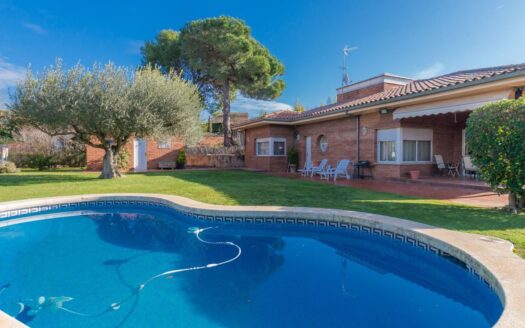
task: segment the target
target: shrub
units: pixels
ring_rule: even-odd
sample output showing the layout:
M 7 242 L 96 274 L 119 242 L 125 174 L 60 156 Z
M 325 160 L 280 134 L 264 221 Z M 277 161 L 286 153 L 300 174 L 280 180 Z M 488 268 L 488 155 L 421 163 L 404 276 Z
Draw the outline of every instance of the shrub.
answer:
M 498 193 L 509 192 L 509 206 L 515 213 L 524 208 L 525 195 L 525 98 L 514 100 L 506 100 L 486 105 L 474 111 L 470 116 L 467 122 L 466 139 L 473 162 L 478 168 L 484 180 Z
M 35 156 L 45 155 L 52 156 L 53 165 L 73 167 L 81 167 L 86 165 L 85 145 L 77 142 L 70 137 L 59 136 L 53 137 L 35 129 L 23 128 L 18 131 L 15 135 L 16 146 L 12 147 L 10 151 L 9 159 L 14 162 L 19 167 L 34 167 L 33 160 Z
M 130 155 L 127 149 L 123 148 L 119 153 L 117 157 L 117 166 L 119 170 L 126 170 L 129 168 L 130 162 Z
M 37 154 L 29 154 L 27 155 L 28 167 L 33 168 L 35 168 L 41 171 L 45 169 L 48 169 L 55 165 L 55 163 L 51 154 L 35 153 Z
M 179 150 L 176 161 L 177 168 L 182 169 L 186 168 L 185 167 L 186 161 L 186 153 L 184 148 L 183 148 Z
M 17 168 L 15 164 L 13 162 L 9 162 L 7 161 L 0 164 L 0 174 L 11 173 L 15 173 L 17 172 Z
M 288 162 L 297 166 L 299 161 L 298 156 L 298 154 L 295 148 L 295 147 L 291 146 L 293 147 L 289 148 L 287 155 L 288 158 Z

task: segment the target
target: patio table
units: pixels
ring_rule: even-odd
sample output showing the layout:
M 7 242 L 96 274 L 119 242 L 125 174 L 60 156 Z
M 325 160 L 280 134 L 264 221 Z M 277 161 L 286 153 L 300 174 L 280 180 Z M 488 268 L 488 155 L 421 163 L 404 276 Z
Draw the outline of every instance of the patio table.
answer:
M 459 177 L 460 176 L 459 169 L 459 165 L 458 163 L 450 162 L 451 163 L 447 163 L 448 173 L 448 175 L 457 176 Z

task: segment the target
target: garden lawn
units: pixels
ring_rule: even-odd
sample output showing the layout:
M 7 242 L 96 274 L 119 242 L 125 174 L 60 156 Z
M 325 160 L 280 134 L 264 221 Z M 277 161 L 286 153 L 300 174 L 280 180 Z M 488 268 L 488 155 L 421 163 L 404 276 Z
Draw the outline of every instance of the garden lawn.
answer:
M 515 244 L 515 252 L 525 258 L 525 214 L 514 215 L 498 210 L 465 206 L 444 201 L 404 196 L 348 187 L 271 176 L 260 173 L 236 170 L 210 171 L 187 171 L 142 173 L 130 174 L 121 179 L 105 180 L 98 179 L 98 173 L 55 171 L 43 172 L 33 171 L 7 175 L 0 175 L 0 202 L 12 200 L 67 195 L 106 193 L 158 193 L 179 195 L 212 204 L 233 205 L 271 205 L 316 207 L 354 210 L 381 214 L 413 220 L 449 229 L 494 236 L 509 240 Z

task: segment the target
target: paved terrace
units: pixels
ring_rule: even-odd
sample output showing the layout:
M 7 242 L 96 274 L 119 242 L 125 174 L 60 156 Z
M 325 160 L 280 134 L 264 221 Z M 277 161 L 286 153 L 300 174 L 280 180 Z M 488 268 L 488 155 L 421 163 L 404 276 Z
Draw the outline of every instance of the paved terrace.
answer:
M 490 208 L 507 206 L 507 195 L 499 195 L 495 193 L 483 182 L 472 179 L 452 178 L 430 177 L 417 180 L 403 179 L 392 180 L 380 179 L 363 179 L 347 180 L 343 178 L 339 178 L 335 184 L 337 185 L 368 189 L 381 192 L 385 192 L 403 195 L 421 197 L 449 201 L 460 204 Z M 319 176 L 309 177 L 303 177 L 299 174 L 289 173 L 269 173 L 272 175 L 283 177 L 334 184 L 332 180 L 328 181 L 319 179 Z

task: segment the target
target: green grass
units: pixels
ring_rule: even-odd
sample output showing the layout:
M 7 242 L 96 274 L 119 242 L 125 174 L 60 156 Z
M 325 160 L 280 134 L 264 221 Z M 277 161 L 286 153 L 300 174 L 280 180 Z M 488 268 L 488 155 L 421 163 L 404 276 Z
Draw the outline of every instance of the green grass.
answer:
M 412 197 L 312 182 L 275 177 L 263 174 L 243 171 L 182 171 L 161 173 L 129 174 L 125 178 L 112 180 L 99 180 L 98 174 L 63 170 L 44 172 L 33 171 L 7 175 L 0 175 L 0 201 L 4 201 L 42 197 L 96 193 L 113 193 L 117 192 L 174 194 L 213 204 L 236 205 L 267 205 L 300 206 L 346 209 L 388 215 L 417 221 L 450 229 L 499 237 L 513 242 L 519 255 L 525 258 L 525 214 L 514 215 L 498 210 L 465 206 L 443 201 Z

